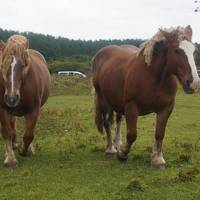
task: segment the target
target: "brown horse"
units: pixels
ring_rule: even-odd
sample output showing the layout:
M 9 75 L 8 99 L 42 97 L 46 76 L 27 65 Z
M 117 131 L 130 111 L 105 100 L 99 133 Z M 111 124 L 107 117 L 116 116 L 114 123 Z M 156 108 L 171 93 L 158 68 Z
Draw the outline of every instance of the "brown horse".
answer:
M 34 137 L 34 129 L 36 125 L 41 106 L 45 103 L 49 95 L 50 89 L 50 76 L 45 59 L 40 53 L 34 50 L 28 49 L 28 40 L 24 36 L 18 35 L 12 35 L 5 44 L 2 40 L 1 42 L 0 49 L 0 114 L 1 130 L 3 138 L 5 142 L 5 159 L 4 164 L 8 167 L 12 167 L 16 166 L 18 162 L 17 161 L 13 149 L 17 147 L 17 139 L 15 125 L 15 116 L 24 116 L 25 120 L 25 133 L 23 137 L 23 143 L 19 149 L 19 153 L 23 156 L 33 153 L 32 141 Z
M 107 146 L 106 153 L 111 154 L 117 153 L 119 160 L 126 160 L 132 144 L 136 139 L 137 135 L 136 125 L 138 116 L 147 114 L 153 112 L 157 114 L 157 119 L 155 135 L 155 146 L 151 155 L 151 162 L 153 166 L 163 168 L 165 165 L 165 161 L 162 155 L 162 143 L 164 136 L 167 121 L 173 109 L 177 87 L 177 79 L 180 81 L 186 93 L 192 93 L 199 88 L 200 82 L 197 72 L 193 55 L 196 47 L 191 43 L 192 31 L 190 25 L 185 28 L 181 27 L 159 30 L 157 34 L 151 39 L 146 42 L 139 48 L 128 45 L 124 46 L 108 46 L 100 50 L 93 59 L 92 70 L 93 68 L 93 84 L 95 89 L 96 123 L 98 130 L 101 131 L 105 128 L 107 135 Z M 122 115 L 125 115 L 127 128 L 126 144 L 120 146 L 120 126 Z M 113 143 L 111 133 L 111 126 L 113 119 L 113 111 L 117 112 L 117 121 L 116 136 Z

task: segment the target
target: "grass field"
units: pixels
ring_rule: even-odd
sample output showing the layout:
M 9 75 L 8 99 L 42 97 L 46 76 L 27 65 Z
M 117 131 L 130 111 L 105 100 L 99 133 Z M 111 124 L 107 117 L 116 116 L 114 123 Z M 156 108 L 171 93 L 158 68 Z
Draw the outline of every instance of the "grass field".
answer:
M 36 153 L 34 156 L 26 158 L 21 157 L 16 153 L 19 164 L 17 168 L 13 169 L 6 169 L 1 163 L 0 168 L 0 200 L 8 199 L 23 200 L 31 199 L 86 200 L 132 200 L 136 199 L 147 200 L 180 200 L 200 199 L 200 94 L 186 95 L 180 90 L 177 95 L 175 108 L 167 126 L 163 152 L 167 163 L 166 170 L 158 170 L 150 167 L 150 151 L 154 141 L 154 114 L 139 118 L 138 129 L 138 137 L 130 152 L 128 161 L 125 163 L 121 163 L 117 160 L 108 158 L 104 155 L 105 142 L 105 136 L 98 133 L 94 124 L 93 101 L 92 90 L 90 86 L 90 81 L 84 80 L 62 80 L 62 86 L 58 86 L 58 79 L 55 77 L 53 93 L 44 107 L 36 130 L 36 135 L 34 143 Z M 0 139 L 0 160 L 3 164 L 4 154 L 3 143 Z M 18 119 L 18 132 L 20 136 L 23 128 L 23 119 Z M 125 124 L 123 123 L 122 131 L 124 141 L 125 133 Z

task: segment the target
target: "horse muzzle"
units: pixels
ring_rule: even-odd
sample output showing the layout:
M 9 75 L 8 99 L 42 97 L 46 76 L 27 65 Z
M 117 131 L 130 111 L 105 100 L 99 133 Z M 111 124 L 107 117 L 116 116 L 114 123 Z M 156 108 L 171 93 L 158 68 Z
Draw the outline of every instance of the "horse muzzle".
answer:
M 195 91 L 197 91 L 200 87 L 200 78 L 194 78 L 193 82 L 190 84 L 190 87 Z
M 183 80 L 182 83 L 183 89 L 185 93 L 190 94 L 194 93 L 195 91 L 191 86 L 191 81 L 189 80 Z
M 20 100 L 20 95 L 19 94 L 9 95 L 5 94 L 4 96 L 4 100 L 5 104 L 9 107 L 16 107 L 18 104 Z

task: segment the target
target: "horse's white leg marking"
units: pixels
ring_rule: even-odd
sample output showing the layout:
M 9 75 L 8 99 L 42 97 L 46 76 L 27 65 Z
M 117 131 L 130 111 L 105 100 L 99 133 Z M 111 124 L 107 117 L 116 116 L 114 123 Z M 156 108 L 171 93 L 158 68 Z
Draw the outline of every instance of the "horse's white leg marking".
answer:
M 6 149 L 5 155 L 5 159 L 4 164 L 10 166 L 8 165 L 13 166 L 17 165 L 17 160 L 16 160 L 12 145 L 12 142 L 8 140 L 6 140 L 5 143 L 5 151 Z
M 113 154 L 117 153 L 117 151 L 113 144 L 111 131 L 110 128 L 111 130 L 110 125 L 111 125 L 109 121 L 108 122 L 109 118 L 109 114 L 107 113 L 105 116 L 105 120 L 107 121 L 106 124 L 107 122 L 107 127 L 105 127 L 107 136 L 107 145 L 108 143 L 105 153 L 108 154 Z
M 29 154 L 34 155 L 35 153 L 35 152 L 32 142 L 29 146 L 28 151 Z
M 33 155 L 35 154 L 35 150 L 32 143 L 30 143 L 29 147 L 28 147 L 26 155 L 28 156 Z M 23 153 L 24 145 L 24 141 L 21 145 L 20 149 Z
M 113 144 L 111 145 L 106 149 L 105 153 L 108 154 L 116 154 L 117 152 L 117 151 Z
M 109 118 L 109 114 L 107 113 L 105 117 L 105 120 L 108 120 Z
M 115 132 L 114 145 L 116 149 L 120 149 L 119 148 L 121 144 L 121 129 L 120 131 L 121 127 L 121 119 L 117 124 Z
M 191 84 L 191 88 L 195 90 L 197 90 L 200 86 L 200 80 L 198 75 L 197 70 L 195 63 L 194 57 L 193 55 L 195 50 L 195 46 L 190 42 L 186 40 L 184 40 L 180 42 L 180 46 L 179 47 L 184 50 L 185 53 L 188 59 L 189 64 L 191 69 L 193 78 L 193 82 Z
M 162 151 L 161 150 L 162 146 L 162 142 L 160 141 L 156 141 L 154 148 L 151 154 L 151 162 L 152 166 L 162 168 L 164 167 L 166 162 L 165 161 L 163 157 Z
M 11 83 L 11 94 L 15 93 L 14 92 L 14 69 L 17 62 L 16 63 L 16 59 L 14 55 L 13 57 L 13 62 L 11 64 L 11 81 L 10 79 Z

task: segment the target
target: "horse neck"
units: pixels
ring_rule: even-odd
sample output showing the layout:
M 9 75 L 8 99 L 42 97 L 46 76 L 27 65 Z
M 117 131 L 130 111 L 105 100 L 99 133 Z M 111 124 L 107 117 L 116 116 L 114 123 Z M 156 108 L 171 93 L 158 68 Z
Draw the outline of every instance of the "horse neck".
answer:
M 167 69 L 169 69 L 168 64 L 169 66 L 168 59 L 168 54 L 166 53 L 160 53 L 160 54 L 156 56 L 152 62 L 151 66 L 148 66 L 152 68 L 152 73 L 154 77 L 155 75 L 156 80 L 159 82 L 165 82 L 169 80 L 169 79 L 172 75 L 172 73 Z

